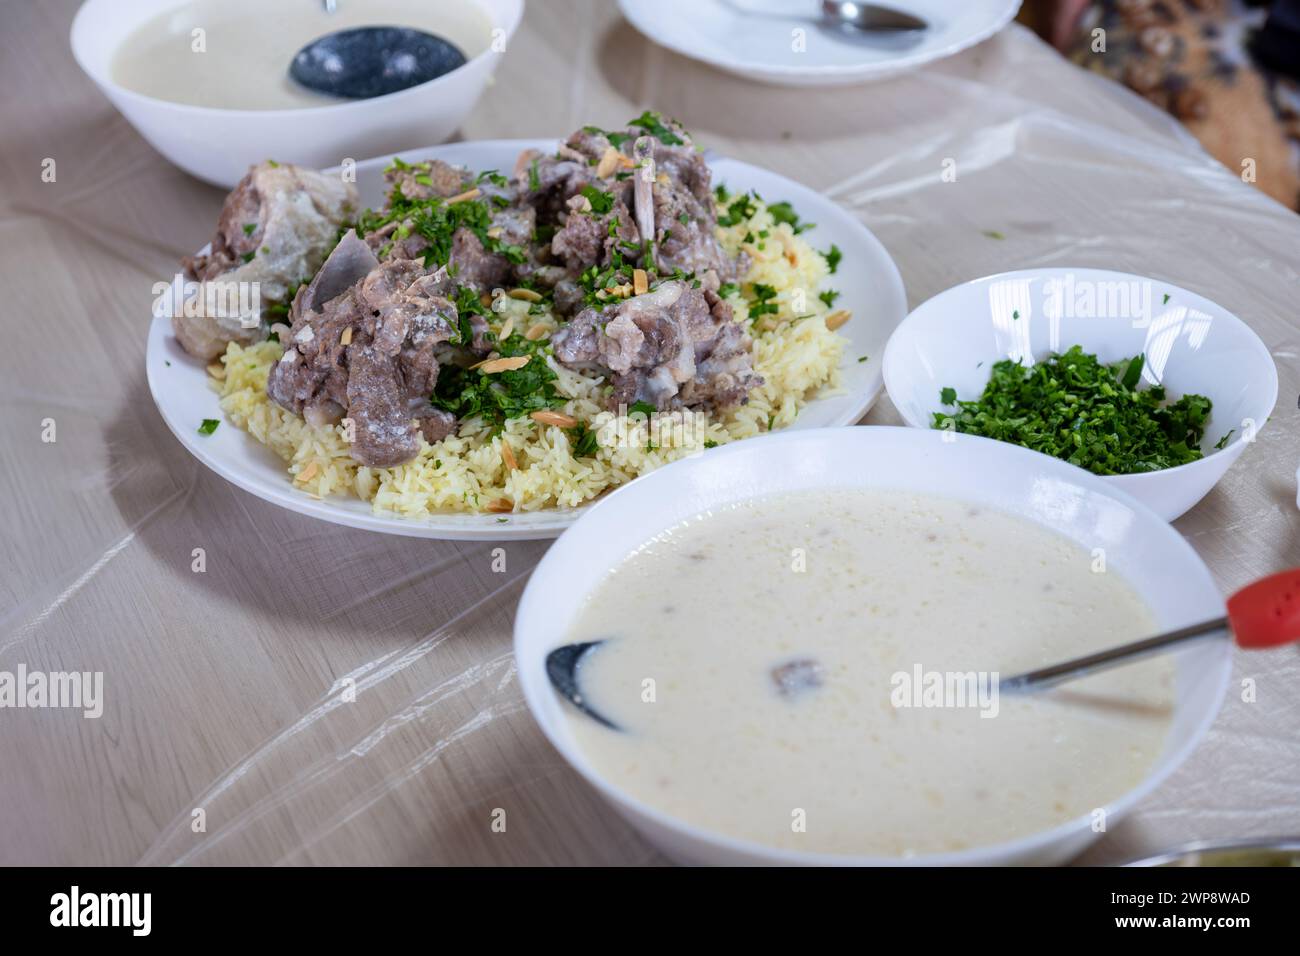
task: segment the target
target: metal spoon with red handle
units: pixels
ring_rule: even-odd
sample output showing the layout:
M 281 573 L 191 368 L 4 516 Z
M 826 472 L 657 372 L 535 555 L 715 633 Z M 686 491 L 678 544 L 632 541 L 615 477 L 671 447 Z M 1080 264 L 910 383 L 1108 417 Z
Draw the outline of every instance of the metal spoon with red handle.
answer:
M 1259 580 L 1232 595 L 1227 602 L 1227 616 L 1021 674 L 998 682 L 999 692 L 1028 692 L 1043 689 L 1099 671 L 1122 665 L 1193 640 L 1228 635 L 1242 648 L 1254 650 L 1276 647 L 1300 640 L 1300 569 L 1292 569 Z

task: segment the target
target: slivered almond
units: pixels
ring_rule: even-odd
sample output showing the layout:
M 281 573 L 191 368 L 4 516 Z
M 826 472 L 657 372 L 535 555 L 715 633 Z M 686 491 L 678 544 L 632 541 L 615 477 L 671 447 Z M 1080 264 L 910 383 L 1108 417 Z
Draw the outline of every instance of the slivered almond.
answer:
M 546 325 L 542 323 L 536 323 L 525 332 L 524 337 L 530 341 L 536 341 L 548 335 L 548 329 Z
M 523 288 L 517 288 L 509 291 L 508 295 L 513 299 L 527 301 L 531 303 L 539 302 L 543 300 L 543 296 L 535 291 Z
M 478 366 L 481 371 L 489 374 L 519 369 L 528 364 L 530 357 L 525 355 L 490 360 Z
M 571 416 L 553 411 L 535 411 L 530 414 L 531 418 L 540 424 L 564 428 L 571 428 L 577 425 L 578 421 Z
M 486 235 L 490 238 L 496 239 L 500 238 L 503 233 L 502 227 L 498 226 L 487 229 Z
M 508 318 L 502 326 L 498 333 L 498 341 L 504 341 L 509 338 L 513 330 L 513 316 Z
M 633 273 L 633 287 L 635 294 L 639 296 L 648 292 L 648 276 L 644 269 L 635 269 Z
M 514 511 L 514 505 L 510 500 L 503 498 L 498 498 L 490 501 L 486 507 L 487 511 L 493 513 L 507 513 Z
M 834 331 L 848 322 L 852 318 L 852 313 L 847 310 L 837 310 L 826 317 L 825 324 L 828 330 Z
M 580 196 L 579 199 L 578 208 L 585 213 L 591 213 L 593 209 L 591 202 L 586 196 Z
M 634 287 L 632 283 L 613 286 L 607 289 L 601 289 L 596 292 L 596 298 L 603 300 L 611 297 L 626 298 L 633 294 Z
M 621 163 L 622 154 L 611 146 L 606 149 L 599 162 L 596 169 L 596 174 L 598 178 L 607 178 L 618 169 Z
M 477 188 L 473 188 L 446 200 L 448 204 L 453 204 L 476 199 L 481 196 L 481 190 Z
M 316 461 L 311 461 L 294 479 L 299 482 L 305 482 L 311 480 L 317 473 L 319 469 Z
M 636 162 L 633 158 L 621 153 L 618 153 L 617 157 L 619 165 L 625 168 L 636 168 Z
M 501 456 L 504 463 L 509 470 L 517 470 L 518 466 L 516 458 L 510 445 L 503 441 L 501 445 Z
M 212 377 L 218 380 L 224 380 L 226 377 L 226 370 L 225 366 L 218 362 L 214 362 L 207 367 L 207 373 Z
M 349 326 L 350 327 L 345 328 L 340 338 L 340 345 L 346 346 L 351 344 L 353 335 L 353 328 Z
M 480 293 L 480 303 L 487 308 L 491 308 L 493 301 L 492 295 L 487 292 Z

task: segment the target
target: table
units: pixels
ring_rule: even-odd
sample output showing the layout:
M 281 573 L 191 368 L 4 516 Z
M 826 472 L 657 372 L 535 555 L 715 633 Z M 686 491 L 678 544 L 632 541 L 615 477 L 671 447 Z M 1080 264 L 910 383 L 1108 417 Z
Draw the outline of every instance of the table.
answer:
M 514 605 L 546 542 L 507 544 L 505 571 L 493 571 L 492 546 L 388 537 L 327 525 L 281 511 L 208 474 L 169 434 L 147 395 L 143 361 L 152 285 L 209 237 L 223 195 L 170 167 L 128 127 L 73 64 L 66 38 L 75 2 L 5 3 L 0 8 L 0 76 L 7 91 L 0 155 L 0 314 L 0 478 L 6 491 L 0 559 L 0 670 L 103 671 L 103 716 L 90 720 L 71 710 L 0 709 L 0 864 L 651 864 L 665 862 L 575 777 L 545 741 L 523 706 L 509 649 Z M 822 188 L 861 218 L 895 256 L 913 305 L 960 281 L 1011 268 L 1065 263 L 1137 271 L 1202 292 L 1243 317 L 1263 337 L 1279 364 L 1282 393 L 1272 421 L 1221 485 L 1178 524 L 1227 592 L 1260 575 L 1300 563 L 1295 396 L 1300 392 L 1300 218 L 1242 183 L 1147 103 L 1071 66 L 1017 25 L 959 57 L 886 84 L 809 92 L 755 86 L 652 46 L 602 1 L 534 0 L 491 88 L 463 130 L 464 138 L 555 137 L 590 121 L 610 127 L 652 105 L 680 118 L 705 145 Z M 1293 648 L 1236 661 L 1229 699 L 1206 740 L 1179 771 L 1082 860 L 1107 864 L 1187 840 L 1300 832 L 1300 654 Z M 865 420 L 899 422 L 885 398 Z M 57 181 L 42 181 L 43 159 L 56 159 Z M 1255 680 L 1255 702 L 1243 702 L 1240 681 Z

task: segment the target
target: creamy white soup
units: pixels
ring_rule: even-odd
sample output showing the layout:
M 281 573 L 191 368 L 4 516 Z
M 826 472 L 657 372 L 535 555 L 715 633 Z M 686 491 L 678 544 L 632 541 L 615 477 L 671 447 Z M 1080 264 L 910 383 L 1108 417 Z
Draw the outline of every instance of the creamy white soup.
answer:
M 327 15 L 320 0 L 196 0 L 157 15 L 132 33 L 116 52 L 111 68 L 113 79 L 122 86 L 145 95 L 183 104 L 216 108 L 255 110 L 289 109 L 322 106 L 340 101 L 306 89 L 291 80 L 287 71 L 294 56 L 306 43 L 332 32 L 358 26 L 412 26 L 449 40 L 471 60 L 490 47 L 493 22 L 479 4 L 466 0 L 338 0 L 336 12 Z M 202 29 L 200 50 L 193 31 Z
M 760 499 L 693 519 L 654 538 L 614 569 L 589 598 L 568 637 L 573 642 L 605 640 L 582 659 L 577 673 L 586 702 L 621 729 L 610 730 L 568 706 L 576 743 L 603 777 L 633 796 L 686 822 L 763 844 L 811 852 L 903 856 L 959 850 L 1020 837 L 1088 814 L 1140 782 L 1160 753 L 1171 720 L 1173 664 L 1159 657 L 1033 696 L 993 695 L 992 671 L 1005 676 L 1153 633 L 1154 618 L 1130 586 L 1076 543 L 1025 519 L 951 500 L 891 491 L 848 490 Z

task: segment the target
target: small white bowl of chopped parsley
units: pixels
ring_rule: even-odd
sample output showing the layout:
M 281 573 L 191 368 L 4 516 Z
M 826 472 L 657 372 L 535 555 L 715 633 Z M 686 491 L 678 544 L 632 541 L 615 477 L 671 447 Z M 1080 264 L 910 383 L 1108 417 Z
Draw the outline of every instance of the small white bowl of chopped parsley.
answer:
M 1002 273 L 965 283 L 937 295 L 914 310 L 893 334 L 884 355 L 883 372 L 888 393 L 906 424 L 1004 440 L 1065 460 L 1105 478 L 1171 522 L 1199 502 L 1254 440 L 1269 418 L 1277 398 L 1278 373 L 1266 346 L 1241 319 L 1204 297 L 1164 281 L 1109 270 L 1053 268 Z

